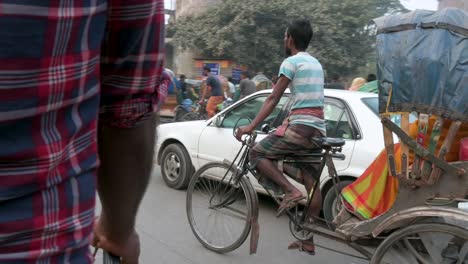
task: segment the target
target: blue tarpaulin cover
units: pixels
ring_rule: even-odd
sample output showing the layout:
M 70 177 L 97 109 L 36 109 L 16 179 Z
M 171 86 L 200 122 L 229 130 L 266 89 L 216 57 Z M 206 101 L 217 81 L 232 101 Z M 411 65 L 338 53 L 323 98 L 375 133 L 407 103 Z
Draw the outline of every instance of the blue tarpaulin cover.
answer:
M 377 38 L 377 71 L 379 83 L 379 110 L 382 114 L 387 111 L 387 101 L 391 92 L 391 98 L 388 107 L 388 112 L 410 112 L 415 111 L 425 113 L 434 114 L 455 120 L 468 121 L 468 13 L 460 9 L 450 8 L 435 12 L 420 10 L 405 14 L 381 17 L 375 20 L 378 29 Z

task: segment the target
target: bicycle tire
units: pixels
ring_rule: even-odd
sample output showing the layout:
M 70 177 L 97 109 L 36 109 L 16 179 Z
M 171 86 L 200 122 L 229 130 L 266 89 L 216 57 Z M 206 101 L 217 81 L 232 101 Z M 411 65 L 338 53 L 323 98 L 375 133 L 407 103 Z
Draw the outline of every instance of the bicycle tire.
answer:
M 180 121 L 187 121 L 204 120 L 205 118 L 205 117 L 198 113 L 194 112 L 189 112 L 185 114 L 184 114 L 181 119 Z
M 213 162 L 205 165 L 200 168 L 191 179 L 187 192 L 186 207 L 186 212 L 191 229 L 198 241 L 206 248 L 214 252 L 222 254 L 233 251 L 242 245 L 249 235 L 251 228 L 251 218 L 257 207 L 257 200 L 251 195 L 255 192 L 248 178 L 242 176 L 237 187 L 230 184 L 224 184 L 219 180 L 213 180 L 214 172 L 208 172 L 216 168 L 222 171 L 216 175 L 224 173 L 229 170 L 230 166 L 226 164 L 218 162 Z M 210 239 L 207 234 L 218 229 L 213 225 L 209 225 L 210 221 L 197 221 L 198 217 L 194 216 L 195 210 L 200 210 L 193 206 L 194 202 L 194 194 L 196 191 L 196 184 L 202 185 L 202 180 L 205 190 L 211 188 L 212 192 L 221 185 L 225 192 L 220 192 L 220 197 L 216 196 L 211 200 L 231 201 L 229 195 L 233 196 L 238 195 L 242 195 L 245 200 L 245 209 L 233 208 L 243 206 L 243 200 L 236 196 L 232 202 L 227 204 L 229 207 L 214 208 L 205 208 L 211 211 L 208 217 L 212 217 L 212 213 L 218 213 L 226 215 L 232 214 L 233 218 L 241 218 L 243 227 L 240 228 L 241 232 L 237 232 L 239 236 L 234 238 L 230 242 L 223 244 L 216 243 L 215 239 L 222 239 L 229 235 L 234 236 L 237 234 L 230 232 L 216 235 L 214 239 Z M 206 199 L 209 207 L 215 204 L 210 201 L 211 195 L 201 199 Z M 200 227 L 203 222 L 210 227 L 205 232 Z M 226 209 L 233 211 L 227 214 L 220 211 Z M 228 173 L 234 173 L 233 168 Z M 239 200 L 239 204 L 232 205 Z M 236 212 L 238 216 L 233 216 Z M 218 215 L 214 216 L 215 220 Z M 226 197 L 221 197 L 226 194 Z
M 179 105 L 175 108 L 174 113 L 173 121 L 176 122 L 182 121 L 183 116 L 189 112 L 184 108 L 185 107 Z
M 374 253 L 370 262 L 370 264 L 382 264 L 384 260 L 385 255 L 396 243 L 412 234 L 416 234 L 428 232 L 433 232 L 444 233 L 452 235 L 460 238 L 465 240 L 465 244 L 468 239 L 468 230 L 454 225 L 438 223 L 425 223 L 421 224 L 417 224 L 398 230 L 394 232 L 385 239 L 379 246 Z

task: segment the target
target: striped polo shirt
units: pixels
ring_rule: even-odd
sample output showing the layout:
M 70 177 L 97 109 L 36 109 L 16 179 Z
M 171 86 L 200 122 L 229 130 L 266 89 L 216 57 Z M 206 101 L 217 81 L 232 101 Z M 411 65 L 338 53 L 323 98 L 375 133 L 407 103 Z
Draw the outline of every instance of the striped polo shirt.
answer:
M 291 109 L 312 108 L 323 108 L 324 104 L 324 75 L 322 67 L 318 60 L 306 52 L 300 52 L 284 60 L 280 68 L 279 76 L 283 75 L 291 80 L 290 87 L 294 102 Z M 314 116 L 306 115 L 291 115 L 289 118 L 289 124 L 301 124 L 310 126 L 316 128 L 322 132 L 325 137 L 326 133 L 326 125 L 325 120 Z

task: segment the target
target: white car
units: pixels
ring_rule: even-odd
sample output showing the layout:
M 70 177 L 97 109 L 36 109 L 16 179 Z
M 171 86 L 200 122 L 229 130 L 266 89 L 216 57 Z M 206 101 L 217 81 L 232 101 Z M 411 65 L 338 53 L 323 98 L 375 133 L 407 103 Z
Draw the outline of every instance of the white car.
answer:
M 176 189 L 186 188 L 191 177 L 196 170 L 208 162 L 228 160 L 233 160 L 242 145 L 233 137 L 233 129 L 240 117 L 249 116 L 252 120 L 256 115 L 272 90 L 264 90 L 253 94 L 232 105 L 208 120 L 163 124 L 159 126 L 156 150 L 156 161 L 161 167 L 162 176 L 169 187 Z M 351 91 L 333 90 L 326 89 L 324 113 L 327 121 L 327 136 L 334 138 L 343 138 L 346 142 L 342 152 L 346 156 L 345 160 L 334 160 L 335 166 L 342 182 L 337 188 L 341 189 L 361 175 L 384 147 L 382 127 L 377 111 L 378 99 L 376 94 Z M 323 210 L 327 218 L 335 216 L 338 204 L 332 182 L 325 168 L 321 176 L 321 191 L 324 198 Z M 273 127 L 280 125 L 288 113 L 292 102 L 289 90 L 287 90 L 274 111 L 264 122 Z M 258 192 L 266 192 L 253 177 L 249 177 Z M 259 125 L 257 142 L 267 135 L 260 131 Z M 299 187 L 306 191 L 302 185 L 294 183 Z M 244 125 L 247 120 L 243 119 L 240 125 Z

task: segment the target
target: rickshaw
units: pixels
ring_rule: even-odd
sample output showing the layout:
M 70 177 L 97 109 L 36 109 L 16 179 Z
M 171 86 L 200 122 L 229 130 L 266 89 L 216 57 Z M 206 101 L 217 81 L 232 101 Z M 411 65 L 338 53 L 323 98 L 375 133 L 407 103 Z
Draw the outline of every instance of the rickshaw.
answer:
M 366 220 L 347 221 L 336 225 L 322 225 L 318 219 L 312 223 L 305 221 L 310 201 L 304 207 L 297 206 L 287 211 L 292 235 L 299 240 L 309 240 L 315 233 L 348 245 L 357 252 L 354 256 L 369 260 L 371 264 L 393 263 L 468 263 L 468 161 L 447 162 L 445 158 L 460 127 L 468 121 L 468 13 L 458 9 L 446 9 L 436 12 L 418 10 L 407 14 L 382 17 L 375 20 L 377 28 L 377 56 L 379 87 L 379 104 L 390 176 L 398 179 L 398 195 L 391 208 L 379 216 Z M 258 197 L 248 177 L 256 176 L 256 171 L 250 168 L 248 161 L 248 152 L 257 137 L 255 133 L 244 139 L 242 147 L 234 160 L 206 164 L 195 173 L 189 185 L 187 195 L 187 216 L 194 235 L 207 249 L 220 253 L 225 253 L 236 249 L 250 236 L 250 254 L 256 252 L 259 235 L 258 214 Z M 344 142 L 340 139 L 322 138 L 322 151 L 303 155 L 288 156 L 277 163 L 300 162 L 320 163 L 322 171 L 326 165 L 335 184 L 340 183 L 332 160 L 345 158 L 340 152 Z M 413 112 L 418 113 L 419 131 L 416 139 L 409 136 L 409 115 Z M 264 186 L 267 193 L 279 204 L 281 196 L 268 186 Z M 450 124 L 445 138 L 441 141 L 441 129 L 444 124 Z M 400 115 L 400 126 L 393 123 L 389 115 Z M 426 137 L 430 117 L 435 118 L 430 134 Z M 398 137 L 401 150 L 397 156 L 395 137 Z M 430 138 L 429 142 L 420 142 L 423 137 Z M 313 197 L 314 188 L 308 197 Z M 401 166 L 396 167 L 397 159 Z

